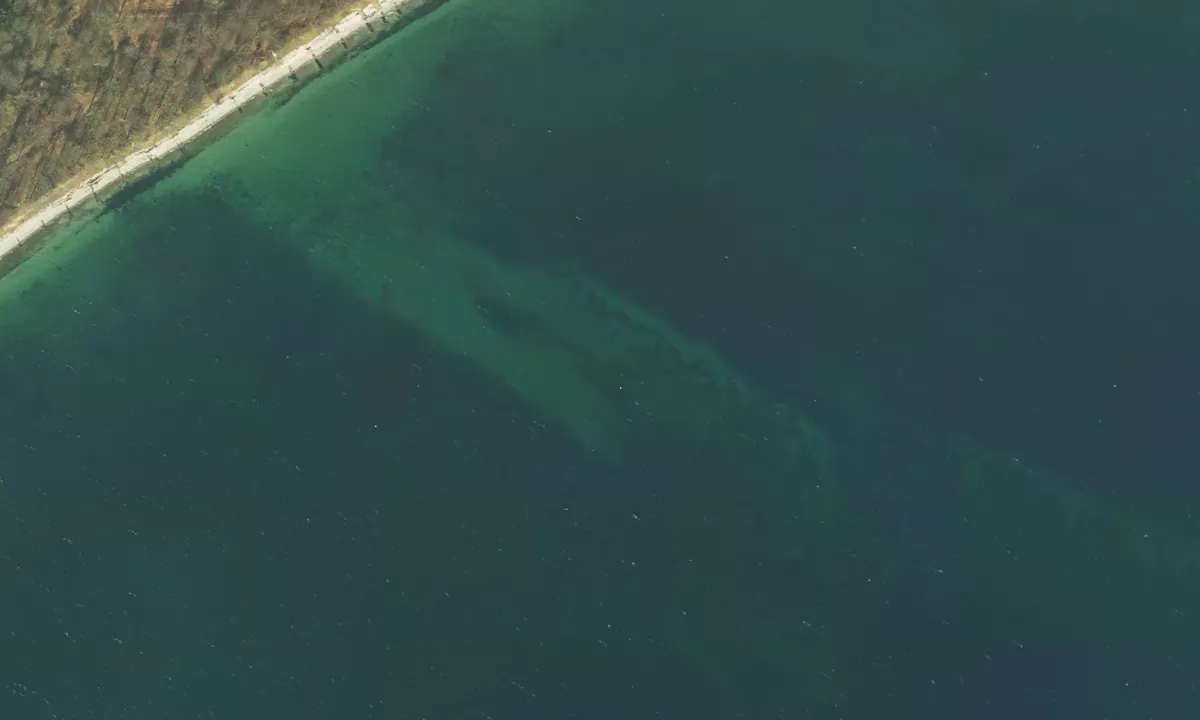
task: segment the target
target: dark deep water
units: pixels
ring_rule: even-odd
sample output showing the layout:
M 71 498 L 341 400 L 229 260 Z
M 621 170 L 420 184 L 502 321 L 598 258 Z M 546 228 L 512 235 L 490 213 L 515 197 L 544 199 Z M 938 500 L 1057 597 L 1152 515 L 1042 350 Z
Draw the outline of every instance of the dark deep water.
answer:
M 1200 530 L 1195 523 L 1200 344 L 1195 328 L 1200 135 L 1195 128 L 1200 8 L 1187 3 L 696 0 L 456 0 L 238 131 L 0 283 L 0 717 L 21 718 L 1186 718 L 1200 713 Z

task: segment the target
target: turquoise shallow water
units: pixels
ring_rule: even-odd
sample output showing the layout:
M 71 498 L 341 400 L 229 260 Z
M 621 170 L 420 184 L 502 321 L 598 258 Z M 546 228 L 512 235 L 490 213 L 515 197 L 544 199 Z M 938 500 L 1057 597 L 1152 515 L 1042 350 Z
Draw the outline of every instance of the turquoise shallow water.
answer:
M 1161 2 L 1134 14 L 1098 3 L 753 2 L 456 0 L 242 126 L 117 211 L 69 229 L 0 284 L 0 659 L 4 716 L 38 718 L 560 718 L 1189 717 L 1197 711 L 1197 531 L 1192 517 L 1197 353 L 1190 320 L 1195 136 L 1182 93 L 1195 62 L 1188 31 L 1196 13 Z

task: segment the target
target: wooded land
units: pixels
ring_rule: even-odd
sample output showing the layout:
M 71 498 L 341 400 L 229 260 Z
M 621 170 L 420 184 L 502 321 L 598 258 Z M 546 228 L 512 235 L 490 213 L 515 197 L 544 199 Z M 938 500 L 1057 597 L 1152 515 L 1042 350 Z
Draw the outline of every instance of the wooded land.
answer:
M 0 225 L 12 217 L 19 206 L 42 198 L 73 176 L 119 158 L 135 144 L 197 111 L 218 98 L 221 90 L 256 66 L 266 64 L 290 41 L 330 24 L 349 10 L 364 4 L 363 0 L 0 0 Z

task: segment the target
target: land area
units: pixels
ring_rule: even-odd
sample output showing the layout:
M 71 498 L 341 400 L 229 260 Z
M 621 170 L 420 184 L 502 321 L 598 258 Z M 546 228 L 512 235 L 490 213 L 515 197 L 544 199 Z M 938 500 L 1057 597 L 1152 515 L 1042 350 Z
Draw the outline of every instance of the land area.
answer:
M 363 4 L 365 0 L 0 0 L 0 226 L 16 218 L 19 209 L 42 203 L 75 178 L 118 161 L 135 146 L 185 122 L 253 72 L 276 59 L 282 49 L 312 35 Z

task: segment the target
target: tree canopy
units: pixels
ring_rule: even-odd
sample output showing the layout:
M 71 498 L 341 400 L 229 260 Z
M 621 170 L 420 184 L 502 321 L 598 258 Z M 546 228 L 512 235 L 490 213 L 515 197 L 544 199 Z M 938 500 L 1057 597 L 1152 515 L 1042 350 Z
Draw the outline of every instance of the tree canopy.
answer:
M 41 198 L 72 177 L 169 127 L 219 95 L 220 90 L 267 60 L 286 43 L 333 20 L 363 0 L 0 0 L 0 223 L 8 219 L 19 206 Z

